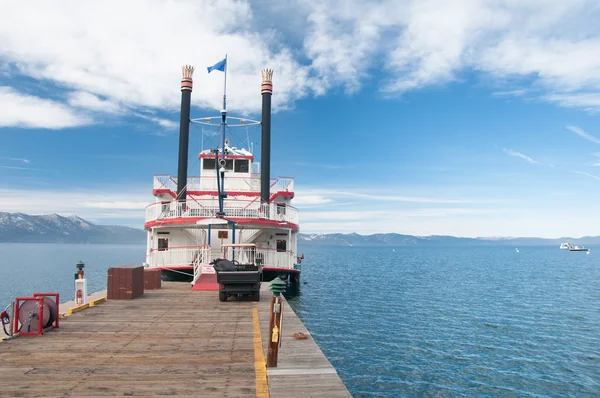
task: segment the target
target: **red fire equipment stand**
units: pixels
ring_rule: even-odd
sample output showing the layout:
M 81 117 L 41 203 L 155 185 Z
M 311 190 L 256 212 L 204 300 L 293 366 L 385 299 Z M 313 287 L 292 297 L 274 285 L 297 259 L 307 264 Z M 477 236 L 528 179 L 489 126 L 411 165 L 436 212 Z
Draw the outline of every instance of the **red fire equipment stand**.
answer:
M 59 328 L 59 293 L 34 293 L 32 297 L 17 297 L 15 300 L 15 311 L 13 319 L 13 335 L 26 336 L 36 336 L 44 333 L 44 332 L 54 328 Z M 20 313 L 21 305 L 28 301 L 37 301 L 37 330 L 32 332 L 26 331 L 20 331 Z M 49 326 L 45 328 L 43 324 L 44 300 L 45 297 L 53 297 L 56 304 L 56 310 L 55 318 Z M 52 317 L 52 311 L 48 308 L 50 312 Z

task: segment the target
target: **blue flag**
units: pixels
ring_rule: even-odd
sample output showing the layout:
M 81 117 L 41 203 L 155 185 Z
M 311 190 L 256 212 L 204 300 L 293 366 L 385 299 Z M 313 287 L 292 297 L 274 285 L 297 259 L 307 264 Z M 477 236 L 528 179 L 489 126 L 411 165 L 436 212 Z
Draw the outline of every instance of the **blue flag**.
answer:
M 224 59 L 211 66 L 207 67 L 208 73 L 209 73 L 214 70 L 224 71 L 225 69 L 226 63 L 226 59 Z

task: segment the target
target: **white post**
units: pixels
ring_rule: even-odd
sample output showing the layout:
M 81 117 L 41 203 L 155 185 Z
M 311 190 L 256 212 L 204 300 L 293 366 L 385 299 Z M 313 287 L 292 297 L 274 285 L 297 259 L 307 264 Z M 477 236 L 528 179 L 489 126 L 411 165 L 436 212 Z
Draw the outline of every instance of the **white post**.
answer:
M 291 228 L 288 228 L 288 245 L 287 245 L 288 269 L 292 269 L 293 268 L 292 255 L 291 256 L 292 250 L 291 230 Z
M 148 264 L 149 265 L 151 261 L 151 251 L 152 247 L 153 237 L 154 228 L 150 228 L 150 229 L 147 234 L 147 243 L 146 260 L 146 264 Z
M 83 305 L 88 303 L 87 284 L 87 282 L 85 278 L 83 279 L 75 279 L 75 301 L 77 305 Z

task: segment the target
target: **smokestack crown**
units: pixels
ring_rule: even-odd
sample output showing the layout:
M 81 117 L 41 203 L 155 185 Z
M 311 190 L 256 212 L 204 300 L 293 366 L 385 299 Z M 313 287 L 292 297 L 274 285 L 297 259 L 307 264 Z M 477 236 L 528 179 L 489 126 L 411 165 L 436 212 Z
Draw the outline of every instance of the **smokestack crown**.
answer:
M 193 66 L 189 65 L 183 65 L 182 67 L 182 71 L 181 90 L 187 90 L 192 91 L 193 85 L 193 83 L 192 76 L 195 68 Z
M 263 69 L 262 71 L 261 69 L 262 77 L 261 94 L 272 94 L 273 90 L 272 84 L 273 70 L 271 69 Z

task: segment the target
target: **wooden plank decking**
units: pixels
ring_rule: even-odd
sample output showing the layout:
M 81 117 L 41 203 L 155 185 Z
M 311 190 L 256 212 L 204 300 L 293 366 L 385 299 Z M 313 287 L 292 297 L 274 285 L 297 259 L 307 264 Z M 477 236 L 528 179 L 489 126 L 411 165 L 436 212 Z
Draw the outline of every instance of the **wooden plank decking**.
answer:
M 269 389 L 272 397 L 284 397 L 288 398 L 301 397 L 324 397 L 331 398 L 351 396 L 339 377 L 335 369 L 327 359 L 312 337 L 305 340 L 297 340 L 293 338 L 294 332 L 300 332 L 309 333 L 301 321 L 288 304 L 284 303 L 282 326 L 281 344 L 278 355 L 278 367 L 267 369 Z M 263 292 L 264 298 L 259 302 L 260 324 L 264 343 L 263 347 L 266 357 L 267 351 L 267 345 L 269 318 L 270 296 L 269 292 Z
M 22 337 L 0 343 L 0 396 L 21 397 L 154 396 L 231 397 L 269 396 L 266 387 L 260 383 L 264 376 L 264 358 L 258 347 L 265 338 L 268 325 L 268 295 L 263 291 L 263 300 L 258 304 L 247 301 L 219 302 L 216 292 L 192 291 L 186 283 L 163 283 L 163 289 L 146 292 L 143 296 L 134 300 L 110 300 L 60 320 L 60 328 L 37 337 Z M 331 397 L 350 396 L 327 360 L 312 340 L 296 341 L 289 336 L 296 330 L 305 330 L 296 315 L 286 305 L 284 335 L 280 351 L 278 372 L 268 371 L 270 397 L 314 396 Z

